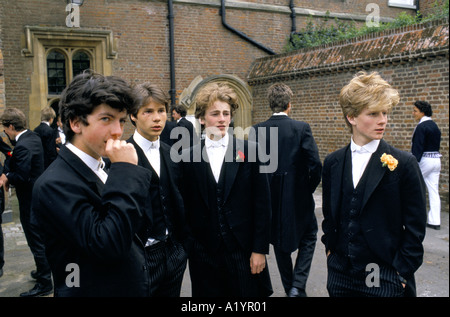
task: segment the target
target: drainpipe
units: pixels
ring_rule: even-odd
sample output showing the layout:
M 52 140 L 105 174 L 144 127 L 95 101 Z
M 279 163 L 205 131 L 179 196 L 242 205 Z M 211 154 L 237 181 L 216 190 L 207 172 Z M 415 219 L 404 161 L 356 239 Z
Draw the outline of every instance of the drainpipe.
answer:
M 296 24 L 295 17 L 296 19 L 295 9 L 294 0 L 290 0 L 290 2 L 289 6 L 291 11 L 291 16 L 290 14 L 291 20 L 291 30 L 290 37 L 289 41 L 290 41 L 292 45 L 294 45 L 293 40 L 293 36 L 296 32 Z
M 175 76 L 175 69 L 174 46 L 174 30 L 173 21 L 174 17 L 173 10 L 173 2 L 174 1 L 170 0 L 168 2 L 168 9 L 169 31 L 169 39 L 170 61 L 170 88 L 169 92 L 171 100 L 171 106 L 174 106 L 176 103 L 176 99 Z
M 295 19 L 296 19 L 295 9 L 294 0 L 290 0 L 290 5 L 289 5 L 291 12 L 291 34 L 296 32 L 296 23 Z
M 421 21 L 423 17 L 421 13 L 420 12 L 420 0 L 416 0 L 415 3 L 416 3 L 416 7 L 415 12 L 416 16 L 418 16 Z
M 227 24 L 225 16 L 225 0 L 221 0 L 221 7 L 220 14 L 222 17 L 222 23 L 225 28 L 231 31 L 247 41 L 251 43 L 257 47 L 272 55 L 275 55 L 275 52 L 252 39 L 242 32 L 237 30 L 229 25 Z

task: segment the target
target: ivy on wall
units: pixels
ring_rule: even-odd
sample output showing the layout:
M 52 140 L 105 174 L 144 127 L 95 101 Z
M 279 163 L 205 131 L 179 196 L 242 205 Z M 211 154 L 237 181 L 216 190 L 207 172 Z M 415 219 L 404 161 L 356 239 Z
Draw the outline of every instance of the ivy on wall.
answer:
M 283 51 L 288 52 L 299 49 L 323 45 L 352 38 L 361 36 L 372 33 L 406 26 L 421 23 L 442 19 L 448 17 L 449 13 L 449 0 L 442 1 L 436 1 L 430 13 L 425 18 L 419 11 L 415 16 L 402 12 L 391 22 L 384 23 L 380 22 L 378 26 L 368 26 L 367 23 L 360 27 L 357 27 L 355 21 L 346 22 L 335 19 L 333 24 L 328 23 L 330 19 L 326 17 L 319 24 L 315 24 L 312 16 L 309 17 L 306 27 L 299 32 L 291 33 L 287 40 Z

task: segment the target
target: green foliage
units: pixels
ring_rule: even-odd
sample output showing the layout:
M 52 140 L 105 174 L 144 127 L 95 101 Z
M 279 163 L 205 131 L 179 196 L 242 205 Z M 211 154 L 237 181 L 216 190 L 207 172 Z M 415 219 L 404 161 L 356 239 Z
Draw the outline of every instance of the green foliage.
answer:
M 387 23 L 380 22 L 378 26 L 367 26 L 367 23 L 358 28 L 354 21 L 346 22 L 334 19 L 334 24 L 329 23 L 329 13 L 327 10 L 326 17 L 320 23 L 315 24 L 312 16 L 308 17 L 307 26 L 299 32 L 292 33 L 287 40 L 284 49 L 286 53 L 298 49 L 322 45 L 344 40 L 372 33 L 406 26 L 446 18 L 449 14 L 449 0 L 441 1 L 436 0 L 430 13 L 424 18 L 419 11 L 415 16 L 402 12 L 396 17 L 394 21 Z

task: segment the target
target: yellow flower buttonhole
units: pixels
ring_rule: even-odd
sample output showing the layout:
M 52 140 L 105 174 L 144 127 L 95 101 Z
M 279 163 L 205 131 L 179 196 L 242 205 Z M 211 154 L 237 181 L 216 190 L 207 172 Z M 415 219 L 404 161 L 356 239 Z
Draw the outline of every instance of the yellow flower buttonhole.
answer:
M 383 167 L 387 166 L 391 172 L 392 171 L 395 170 L 398 164 L 398 160 L 396 159 L 391 155 L 384 153 L 381 157 L 381 162 L 383 163 Z

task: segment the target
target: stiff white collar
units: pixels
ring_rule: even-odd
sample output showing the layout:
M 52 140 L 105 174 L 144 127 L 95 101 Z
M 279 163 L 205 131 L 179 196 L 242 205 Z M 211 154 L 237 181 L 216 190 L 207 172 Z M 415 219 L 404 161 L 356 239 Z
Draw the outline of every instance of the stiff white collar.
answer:
M 227 147 L 229 140 L 228 135 L 227 133 L 224 137 L 218 140 L 212 140 L 208 137 L 205 138 L 205 145 L 207 148 L 212 147 Z
M 374 153 L 377 149 L 380 142 L 380 140 L 373 140 L 363 146 L 360 146 L 355 143 L 354 142 L 352 137 L 351 140 L 351 151 L 354 152 L 361 152 L 359 153 L 366 151 L 364 152 Z
M 144 152 L 145 154 L 148 150 L 152 149 L 156 149 L 159 150 L 160 146 L 160 138 L 158 137 L 159 138 L 155 141 L 150 141 L 142 136 L 136 129 L 133 136 L 133 138 L 135 141 L 141 148 Z

